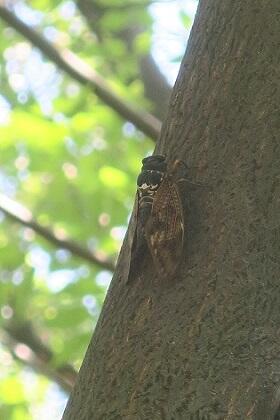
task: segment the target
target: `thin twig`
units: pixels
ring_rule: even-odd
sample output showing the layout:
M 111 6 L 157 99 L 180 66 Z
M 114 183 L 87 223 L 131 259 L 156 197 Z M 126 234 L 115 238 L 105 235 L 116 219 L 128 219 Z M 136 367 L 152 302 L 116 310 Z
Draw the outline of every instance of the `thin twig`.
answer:
M 138 64 L 138 71 L 144 86 L 145 95 L 154 105 L 153 110 L 158 119 L 165 118 L 166 110 L 171 94 L 171 87 L 159 68 L 156 64 L 151 52 L 148 52 L 137 55 L 136 60 Z M 79 10 L 94 35 L 98 41 L 100 47 L 107 42 L 108 38 L 107 30 L 103 31 L 101 23 L 102 19 L 106 14 L 108 10 L 124 11 L 128 7 L 140 7 L 144 10 L 148 5 L 145 0 L 141 0 L 136 3 L 135 1 L 123 4 L 114 4 L 119 2 L 115 0 L 109 5 L 102 2 L 102 6 L 99 0 L 78 0 L 76 3 Z M 112 29 L 111 36 L 115 37 L 121 41 L 125 45 L 128 55 L 134 54 L 135 41 L 138 35 L 143 32 L 143 25 L 139 22 L 138 24 L 127 22 L 121 29 L 117 30 Z M 107 62 L 112 69 L 115 69 L 114 61 L 114 57 L 108 57 Z
M 44 344 L 42 342 L 40 338 L 36 336 L 31 324 L 29 323 L 24 323 L 17 326 L 7 326 L 0 330 L 0 337 L 1 343 L 7 347 L 15 359 L 28 366 L 39 373 L 45 375 L 51 380 L 57 383 L 66 393 L 70 393 L 77 377 L 77 372 L 71 365 L 67 364 L 59 366 L 52 366 L 53 355 L 52 351 Z M 23 349 L 22 345 L 23 343 L 25 347 Z
M 161 123 L 157 118 L 145 111 L 135 109 L 116 94 L 112 90 L 104 79 L 86 63 L 80 59 L 77 55 L 68 50 L 64 49 L 60 51 L 39 34 L 19 19 L 5 7 L 1 4 L 2 0 L 0 0 L 0 17 L 13 28 L 27 39 L 61 69 L 82 85 L 87 85 L 101 99 L 125 119 L 133 123 L 137 128 L 155 141 L 156 141 L 160 133 Z
M 113 262 L 101 258 L 89 250 L 81 246 L 72 240 L 62 238 L 50 229 L 43 226 L 37 222 L 29 210 L 17 202 L 0 193 L 0 210 L 5 213 L 7 217 L 31 229 L 48 241 L 61 248 L 69 250 L 74 255 L 102 268 L 110 271 L 114 271 L 115 267 Z

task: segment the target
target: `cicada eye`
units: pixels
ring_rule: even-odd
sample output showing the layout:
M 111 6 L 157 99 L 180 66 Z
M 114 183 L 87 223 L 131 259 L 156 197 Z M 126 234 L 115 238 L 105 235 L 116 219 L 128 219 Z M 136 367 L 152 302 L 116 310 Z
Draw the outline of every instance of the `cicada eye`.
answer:
M 162 172 L 166 172 L 167 166 L 167 164 L 165 156 L 159 155 L 153 155 L 143 159 L 142 162 L 143 166 L 142 167 L 142 171 L 145 170 Z

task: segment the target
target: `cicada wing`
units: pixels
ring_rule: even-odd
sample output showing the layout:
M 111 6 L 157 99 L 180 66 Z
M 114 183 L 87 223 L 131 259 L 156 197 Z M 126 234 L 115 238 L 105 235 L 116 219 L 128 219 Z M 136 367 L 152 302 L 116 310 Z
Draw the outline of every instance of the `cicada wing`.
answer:
M 130 253 L 129 258 L 129 270 L 127 279 L 129 281 L 137 276 L 141 269 L 147 248 L 147 244 L 145 236 L 144 227 L 144 222 L 140 216 L 139 205 L 139 195 L 137 192 L 133 210 L 128 234 L 129 250 Z
M 135 247 L 136 237 L 137 224 L 138 204 L 138 193 L 136 193 L 136 195 L 132 212 L 129 224 L 128 235 L 128 241 L 129 251 L 131 255 L 132 253 L 133 247 Z
M 184 215 L 178 186 L 167 177 L 159 187 L 155 196 L 151 214 L 145 228 L 145 234 L 147 242 L 153 261 L 156 270 L 158 275 L 163 278 L 172 277 L 175 273 L 181 260 L 184 238 Z
M 135 251 L 137 246 L 137 226 L 138 204 L 138 193 L 136 193 L 135 201 L 134 204 L 133 208 L 129 225 L 128 234 L 128 245 L 129 253 L 128 262 L 129 266 L 128 270 L 127 281 L 129 281 L 132 276 L 132 272 L 134 272 L 133 265 L 134 258 L 132 257 L 135 255 Z

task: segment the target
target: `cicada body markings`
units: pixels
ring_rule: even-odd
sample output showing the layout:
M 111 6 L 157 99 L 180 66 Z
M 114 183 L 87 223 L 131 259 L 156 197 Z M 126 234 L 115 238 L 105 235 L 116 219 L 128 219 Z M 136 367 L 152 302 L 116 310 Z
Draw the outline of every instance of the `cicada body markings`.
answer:
M 180 161 L 176 161 L 170 166 L 167 164 L 166 157 L 161 155 L 153 155 L 142 160 L 143 166 L 137 180 L 137 194 L 134 214 L 136 225 L 131 246 L 132 251 L 129 278 L 135 276 L 141 267 L 147 250 L 150 253 L 156 273 L 161 278 L 169 278 L 174 276 L 180 262 L 183 248 L 184 238 L 184 216 L 180 193 L 176 179 L 176 174 Z

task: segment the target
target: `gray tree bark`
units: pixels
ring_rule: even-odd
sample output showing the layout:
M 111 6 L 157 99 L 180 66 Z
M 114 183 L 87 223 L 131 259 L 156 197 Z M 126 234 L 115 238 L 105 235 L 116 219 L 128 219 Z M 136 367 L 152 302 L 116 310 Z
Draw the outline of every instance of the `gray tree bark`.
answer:
M 120 255 L 118 265 L 95 332 L 82 366 L 76 386 L 64 414 L 63 420 L 183 419 L 276 419 L 280 396 L 280 177 L 279 106 L 280 90 L 279 69 L 280 63 L 279 32 L 280 0 L 236 1 L 201 0 L 187 49 L 172 96 L 169 110 L 156 151 L 167 155 L 170 160 L 183 159 L 190 167 L 189 178 L 207 184 L 208 188 L 187 185 L 185 192 L 186 240 L 181 269 L 176 279 L 163 282 L 157 278 L 147 258 L 139 269 L 139 276 L 128 285 L 126 281 L 129 251 L 125 242 Z

